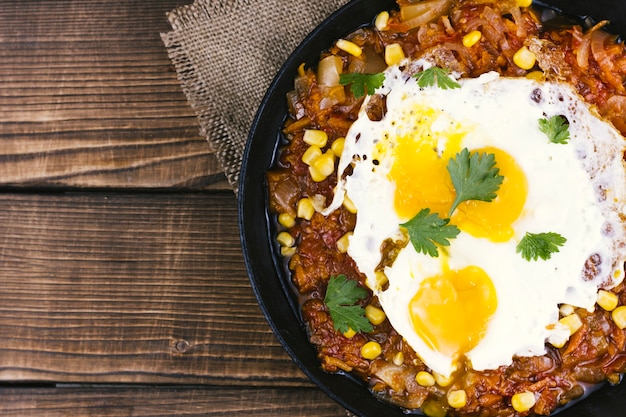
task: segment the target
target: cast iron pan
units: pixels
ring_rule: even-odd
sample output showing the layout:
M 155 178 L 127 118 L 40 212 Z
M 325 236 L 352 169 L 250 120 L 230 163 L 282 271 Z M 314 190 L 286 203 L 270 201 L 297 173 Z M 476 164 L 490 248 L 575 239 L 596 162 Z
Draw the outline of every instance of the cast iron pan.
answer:
M 290 285 L 290 280 L 282 262 L 274 238 L 274 228 L 267 210 L 267 197 L 265 173 L 272 165 L 281 136 L 281 128 L 287 113 L 285 94 L 293 88 L 293 81 L 299 65 L 303 62 L 309 67 L 314 66 L 319 59 L 320 52 L 331 46 L 335 40 L 346 35 L 361 26 L 371 23 L 378 12 L 396 8 L 395 0 L 353 0 L 330 16 L 306 37 L 284 64 L 273 81 L 260 106 L 251 127 L 243 159 L 239 191 L 239 218 L 240 234 L 245 261 L 252 287 L 260 305 L 274 333 L 295 362 L 311 380 L 332 398 L 352 413 L 360 417 L 406 417 L 406 411 L 378 400 L 363 383 L 348 374 L 330 374 L 322 371 L 313 346 L 309 343 L 307 334 L 300 316 L 296 298 Z M 595 0 L 591 2 L 584 0 L 553 0 L 540 2 L 536 0 L 534 4 L 541 4 L 585 20 L 611 19 L 610 32 L 626 34 L 626 0 Z M 626 382 L 614 387 L 606 386 L 572 406 L 558 413 L 559 417 L 614 417 L 626 415 Z

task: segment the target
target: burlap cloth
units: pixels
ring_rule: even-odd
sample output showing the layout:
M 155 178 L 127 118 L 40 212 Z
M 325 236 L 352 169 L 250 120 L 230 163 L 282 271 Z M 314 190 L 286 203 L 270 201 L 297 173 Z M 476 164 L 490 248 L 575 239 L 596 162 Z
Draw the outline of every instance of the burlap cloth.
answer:
M 192 4 L 180 7 L 166 14 L 173 31 L 160 34 L 189 103 L 198 117 L 201 134 L 206 137 L 213 149 L 233 189 L 237 192 L 239 171 L 248 131 L 257 108 L 266 90 L 282 64 L 289 55 L 311 30 L 349 0 L 318 0 L 314 1 L 278 0 L 253 1 L 249 0 L 197 0 Z
M 211 145 L 233 189 L 237 193 L 239 172 L 248 131 L 257 108 L 272 80 L 285 60 L 307 34 L 333 12 L 349 0 L 318 0 L 314 1 L 282 0 L 197 0 L 193 3 L 176 9 L 166 14 L 173 31 L 160 34 L 169 56 L 174 65 L 184 93 L 198 118 L 201 132 Z

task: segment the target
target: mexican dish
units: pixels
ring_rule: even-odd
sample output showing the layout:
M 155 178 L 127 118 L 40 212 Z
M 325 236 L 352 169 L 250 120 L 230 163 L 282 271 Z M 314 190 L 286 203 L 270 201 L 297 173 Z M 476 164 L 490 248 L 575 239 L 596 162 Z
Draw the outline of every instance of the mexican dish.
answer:
M 289 111 L 274 167 L 267 173 L 270 212 L 275 220 L 276 241 L 300 304 L 301 314 L 324 371 L 348 372 L 360 377 L 375 395 L 401 408 L 434 417 L 550 415 L 603 383 L 618 384 L 626 368 L 626 293 L 623 280 L 626 257 L 626 52 L 619 38 L 608 33 L 605 21 L 584 25 L 524 0 L 397 0 L 398 9 L 374 15 L 372 23 L 336 41 L 311 68 L 301 64 L 287 99 Z

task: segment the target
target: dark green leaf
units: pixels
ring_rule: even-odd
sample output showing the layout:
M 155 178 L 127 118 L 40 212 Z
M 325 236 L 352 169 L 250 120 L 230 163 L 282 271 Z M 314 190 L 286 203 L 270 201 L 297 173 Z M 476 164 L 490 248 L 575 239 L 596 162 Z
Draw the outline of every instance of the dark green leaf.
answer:
M 535 233 L 527 233 L 519 243 L 516 248 L 516 252 L 521 254 L 522 257 L 528 261 L 533 260 L 535 261 L 539 258 L 546 260 L 551 258 L 552 253 L 559 252 L 559 247 L 564 245 L 566 243 L 567 239 L 557 233 L 552 232 L 533 234 Z
M 443 246 L 449 246 L 449 239 L 455 238 L 461 231 L 455 226 L 448 224 L 450 220 L 441 218 L 435 213 L 431 214 L 430 209 L 426 208 L 421 210 L 417 215 L 407 222 L 400 225 L 407 230 L 411 242 L 416 251 L 435 257 L 439 256 L 436 244 Z
M 450 174 L 455 190 L 456 197 L 447 216 L 452 216 L 452 214 L 461 202 L 469 200 L 476 200 L 489 202 L 496 198 L 496 192 L 500 187 L 504 178 L 502 175 L 499 175 L 499 169 L 495 167 L 495 155 L 484 153 L 470 153 L 468 149 L 464 148 L 461 152 L 456 154 L 455 158 L 450 159 L 447 169 Z
M 451 89 L 460 88 L 460 84 L 449 76 L 450 72 L 449 70 L 433 66 L 414 75 L 417 80 L 419 86 L 423 88 L 430 86 L 437 86 L 442 89 Z
M 357 99 L 367 94 L 370 95 L 374 93 L 376 89 L 383 85 L 385 78 L 385 74 L 383 73 L 370 74 L 351 73 L 340 74 L 340 84 L 345 85 L 350 85 L 350 90 Z
M 552 143 L 565 144 L 570 140 L 569 124 L 566 118 L 560 114 L 549 118 L 543 118 L 538 120 L 539 128 L 548 138 Z
M 363 307 L 356 305 L 351 306 L 334 306 L 333 308 L 329 308 L 330 314 L 333 320 L 333 324 L 335 329 L 342 333 L 348 332 L 351 329 L 357 332 L 370 332 L 374 329 L 371 323 L 365 316 Z
M 347 332 L 349 328 L 357 332 L 369 332 L 373 329 L 372 325 L 365 316 L 364 308 L 355 304 L 368 296 L 368 292 L 364 288 L 360 287 L 356 281 L 347 279 L 345 275 L 340 275 L 335 277 L 331 277 L 329 280 L 324 301 L 333 320 L 334 328 L 342 333 Z

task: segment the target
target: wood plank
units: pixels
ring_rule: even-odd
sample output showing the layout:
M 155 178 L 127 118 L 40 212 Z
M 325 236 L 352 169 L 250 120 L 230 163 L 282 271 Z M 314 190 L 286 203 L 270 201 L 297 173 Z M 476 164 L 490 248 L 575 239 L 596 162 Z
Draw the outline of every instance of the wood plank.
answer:
M 120 194 L 91 192 L 59 194 L 0 194 L 0 334 L 6 335 L 0 339 L 0 381 L 15 381 L 109 383 L 167 383 L 236 385 L 244 381 L 249 386 L 268 385 L 311 386 L 310 382 L 292 362 L 272 333 L 259 308 L 248 281 L 238 237 L 236 197 L 231 193 Z
M 243 415 L 283 417 L 346 417 L 346 412 L 318 389 L 260 389 L 168 388 L 164 387 L 142 388 L 115 388 L 111 387 L 69 388 L 0 388 L 0 413 L 4 416 L 39 417 L 61 417 L 72 416 L 127 417 L 131 415 L 136 417 L 185 416 L 231 417 L 235 415 Z
M 0 77 L 3 81 L 0 97 L 0 185 L 24 187 L 89 187 L 104 188 L 175 187 L 189 189 L 231 189 L 206 139 L 200 135 L 198 122 L 184 95 L 159 34 L 171 29 L 164 13 L 189 2 L 184 0 L 120 1 L 65 0 L 45 3 L 45 7 L 38 1 L 2 2 L 0 17 L 4 29 L 0 32 Z

